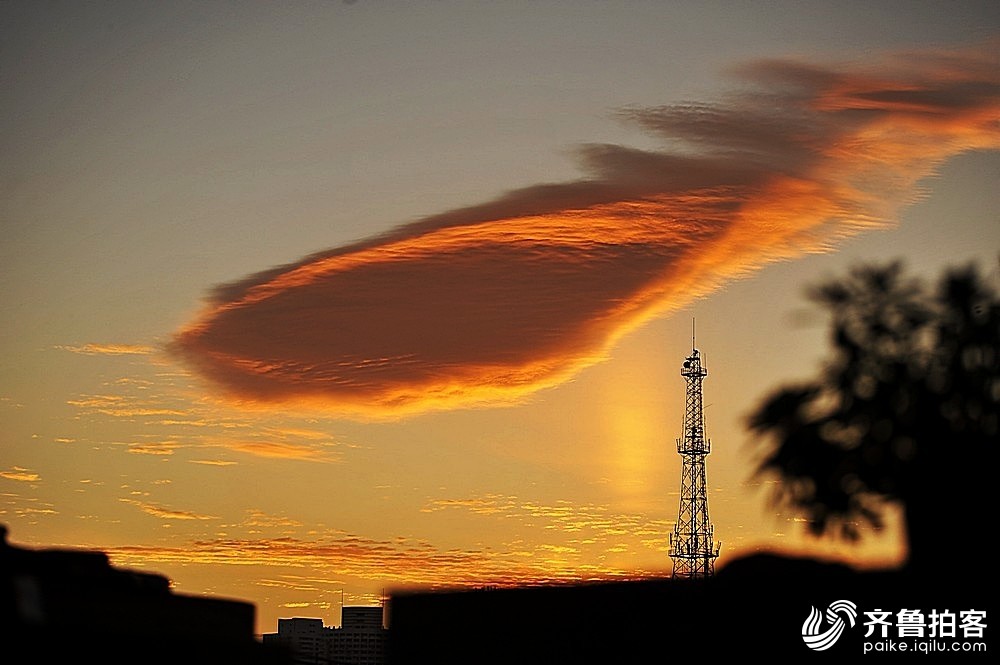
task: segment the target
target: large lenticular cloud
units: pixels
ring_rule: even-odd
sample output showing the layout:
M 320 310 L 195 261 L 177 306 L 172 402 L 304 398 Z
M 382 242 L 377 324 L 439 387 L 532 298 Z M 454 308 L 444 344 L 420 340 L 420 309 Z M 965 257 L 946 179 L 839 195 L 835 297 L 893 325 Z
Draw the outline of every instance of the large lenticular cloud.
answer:
M 613 340 L 648 318 L 675 309 L 731 279 L 773 261 L 827 249 L 843 237 L 890 221 L 900 206 L 913 199 L 917 182 L 960 151 L 1000 148 L 1000 86 L 994 44 L 980 52 L 910 54 L 866 68 L 834 68 L 784 61 L 762 61 L 742 69 L 743 92 L 713 104 L 686 104 L 622 111 L 622 116 L 663 139 L 668 148 L 651 152 L 615 145 L 586 145 L 579 150 L 584 179 L 518 189 L 488 203 L 435 215 L 365 242 L 324 252 L 217 289 L 203 313 L 175 337 L 173 349 L 239 401 L 310 403 L 342 413 L 388 414 L 511 400 L 561 381 L 602 358 Z

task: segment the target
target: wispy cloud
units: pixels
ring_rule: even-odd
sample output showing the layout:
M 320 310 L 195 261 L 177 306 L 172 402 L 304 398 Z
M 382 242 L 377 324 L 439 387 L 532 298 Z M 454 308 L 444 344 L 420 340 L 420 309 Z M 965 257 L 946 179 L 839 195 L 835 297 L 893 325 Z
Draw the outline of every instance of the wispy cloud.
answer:
M 181 444 L 171 441 L 157 441 L 159 442 L 136 443 L 128 444 L 127 449 L 129 453 L 146 455 L 163 456 L 173 455 L 176 449 L 183 447 Z
M 187 511 L 176 510 L 153 504 L 133 499 L 125 498 L 119 498 L 121 502 L 135 506 L 147 514 L 164 519 L 185 520 L 213 520 L 218 519 L 218 517 Z
M 40 475 L 23 467 L 14 466 L 10 470 L 4 471 L 0 471 L 0 477 L 12 480 L 26 482 L 34 482 L 40 480 Z
M 603 358 L 621 334 L 768 263 L 830 249 L 842 238 L 892 221 L 900 207 L 916 199 L 918 182 L 958 152 L 1000 148 L 1000 77 L 993 44 L 979 51 L 911 53 L 884 59 L 865 68 L 786 61 L 760 61 L 739 69 L 741 91 L 718 101 L 622 110 L 620 116 L 664 142 L 660 151 L 605 144 L 582 145 L 578 152 L 584 178 L 525 187 L 489 202 L 432 216 L 370 240 L 328 251 L 217 288 L 202 314 L 177 334 L 171 348 L 237 401 L 310 403 L 342 412 L 388 414 L 516 399 L 562 381 Z
M 15 514 L 22 516 L 45 515 L 55 515 L 60 513 L 52 508 L 36 508 L 28 507 L 15 510 Z
M 147 345 L 129 344 L 106 344 L 89 343 L 79 346 L 73 346 L 61 345 L 56 348 L 76 353 L 87 355 L 148 355 L 155 352 L 155 348 Z
M 185 412 L 140 400 L 122 395 L 91 395 L 72 400 L 67 400 L 67 404 L 78 407 L 85 410 L 115 417 L 128 418 L 156 416 L 184 416 Z
M 272 578 L 262 583 L 301 590 L 328 584 L 330 575 L 374 581 L 401 586 L 465 586 L 486 584 L 517 585 L 600 579 L 654 577 L 657 571 L 627 570 L 607 565 L 583 563 L 569 551 L 554 551 L 550 548 L 523 546 L 502 552 L 490 549 L 440 549 L 425 541 L 403 538 L 383 540 L 350 535 L 341 535 L 327 538 L 303 539 L 290 537 L 251 539 L 224 538 L 198 541 L 171 547 L 143 546 L 114 547 L 105 549 L 118 565 L 140 566 L 171 564 L 206 564 L 308 569 L 316 572 L 316 580 L 306 583 L 302 577 L 287 581 Z
M 228 449 L 263 457 L 319 461 L 333 461 L 330 452 L 321 446 L 312 446 L 276 441 L 232 440 L 215 444 Z
M 268 514 L 258 509 L 251 509 L 247 511 L 247 516 L 243 523 L 243 526 L 250 527 L 296 527 L 303 526 L 301 522 L 290 518 Z
M 289 424 L 287 417 L 279 418 L 264 411 L 238 411 L 207 401 L 192 401 L 181 391 L 181 395 L 155 393 L 140 386 L 116 382 L 116 393 L 81 395 L 66 402 L 88 417 L 102 420 L 109 418 L 155 426 L 157 430 L 169 433 L 161 439 L 151 440 L 151 435 L 144 432 L 135 434 L 135 440 L 118 443 L 134 454 L 168 456 L 182 450 L 198 450 L 202 456 L 188 461 L 202 464 L 220 466 L 234 465 L 237 461 L 215 458 L 219 451 L 233 452 L 261 457 L 328 463 L 341 460 L 341 445 L 329 432 L 296 423 Z
M 664 520 L 654 520 L 642 515 L 613 512 L 604 506 L 572 503 L 567 501 L 558 501 L 552 505 L 520 500 L 515 497 L 489 494 L 479 497 L 460 499 L 439 499 L 431 501 L 421 509 L 425 514 L 447 510 L 460 510 L 491 519 L 510 520 L 519 524 L 572 536 L 571 544 L 590 544 L 611 542 L 626 534 L 639 538 L 643 545 L 661 550 L 664 545 L 664 535 L 672 529 L 674 523 Z

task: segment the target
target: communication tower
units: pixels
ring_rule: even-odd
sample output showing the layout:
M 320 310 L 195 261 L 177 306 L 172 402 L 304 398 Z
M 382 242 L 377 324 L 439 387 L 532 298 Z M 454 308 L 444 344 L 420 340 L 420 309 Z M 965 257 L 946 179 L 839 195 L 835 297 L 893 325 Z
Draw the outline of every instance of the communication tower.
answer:
M 706 437 L 703 406 L 702 383 L 707 374 L 692 334 L 692 351 L 682 364 L 681 374 L 686 380 L 685 412 L 682 437 L 677 440 L 677 450 L 682 458 L 682 467 L 678 518 L 670 538 L 670 556 L 673 561 L 672 577 L 677 578 L 702 578 L 714 576 L 715 561 L 722 545 L 714 540 L 714 528 L 709 519 L 706 472 L 706 458 L 711 450 L 711 441 Z

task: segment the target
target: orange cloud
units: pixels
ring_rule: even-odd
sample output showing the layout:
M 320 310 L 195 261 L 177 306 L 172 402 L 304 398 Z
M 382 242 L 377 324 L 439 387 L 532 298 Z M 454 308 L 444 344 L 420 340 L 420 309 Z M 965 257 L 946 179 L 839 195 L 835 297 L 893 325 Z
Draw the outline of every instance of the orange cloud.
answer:
M 313 404 L 339 412 L 381 415 L 513 400 L 562 381 L 605 357 L 610 346 L 629 330 L 768 263 L 828 249 L 844 237 L 891 221 L 901 206 L 915 199 L 917 182 L 959 152 L 1000 147 L 1000 79 L 992 45 L 981 52 L 908 54 L 866 69 L 826 67 L 789 61 L 757 62 L 738 72 L 754 89 L 716 102 L 624 110 L 621 116 L 667 142 L 670 148 L 652 152 L 618 145 L 585 145 L 578 151 L 586 177 L 573 182 L 542 184 L 517 190 L 492 201 L 426 218 L 379 237 L 326 252 L 219 287 L 203 312 L 175 336 L 171 348 L 237 402 Z
M 120 501 L 137 507 L 144 512 L 153 516 L 165 519 L 188 520 L 214 520 L 219 518 L 214 516 L 204 515 L 192 512 L 174 510 L 160 506 L 132 499 L 121 498 Z
M 131 344 L 104 344 L 88 343 L 81 346 L 60 346 L 56 348 L 86 355 L 148 355 L 154 353 L 155 349 L 151 346 Z
M 67 404 L 92 412 L 122 418 L 130 418 L 152 416 L 183 416 L 185 412 L 179 410 L 147 405 L 121 395 L 92 395 L 73 400 L 67 400 Z
M 254 566 L 272 568 L 294 568 L 314 571 L 315 579 L 306 581 L 301 576 L 290 579 L 262 579 L 261 585 L 307 590 L 331 583 L 330 575 L 388 583 L 398 586 L 428 586 L 517 585 L 589 580 L 652 577 L 662 573 L 583 563 L 575 548 L 524 545 L 522 549 L 504 552 L 489 549 L 475 550 L 440 549 L 423 541 L 401 538 L 382 540 L 350 535 L 311 540 L 294 538 L 218 539 L 196 541 L 178 547 L 132 546 L 105 548 L 115 564 L 131 567 L 160 566 L 167 564 Z
M 119 394 L 83 395 L 67 402 L 89 416 L 131 420 L 146 418 L 145 424 L 171 427 L 172 431 L 169 439 L 150 441 L 134 441 L 112 445 L 126 445 L 128 453 L 149 455 L 168 456 L 184 450 L 193 451 L 202 450 L 203 457 L 187 460 L 202 465 L 229 466 L 238 462 L 217 458 L 218 450 L 238 452 L 263 457 L 310 461 L 321 463 L 339 461 L 339 444 L 329 433 L 306 426 L 289 425 L 286 417 L 277 425 L 264 410 L 252 413 L 243 410 L 236 412 L 237 419 L 219 413 L 214 404 L 196 402 L 183 404 L 178 409 L 176 399 L 143 391 L 131 392 L 127 390 Z M 149 438 L 149 434 L 137 434 L 138 439 Z
M 317 445 L 306 445 L 276 441 L 254 440 L 236 440 L 213 443 L 212 445 L 261 457 L 277 458 L 314 461 L 333 461 L 337 459 L 325 447 Z
M 672 521 L 654 520 L 639 515 L 626 513 L 613 513 L 603 506 L 559 501 L 549 505 L 520 501 L 514 497 L 488 494 L 481 497 L 465 499 L 438 499 L 432 501 L 422 508 L 420 512 L 431 513 L 446 510 L 464 510 L 479 516 L 513 521 L 522 525 L 530 525 L 547 531 L 558 532 L 575 536 L 570 542 L 575 545 L 580 544 L 606 543 L 618 536 L 627 534 L 640 537 L 642 544 L 653 549 L 661 549 L 665 546 L 663 534 L 669 533 L 673 526 Z
M 251 509 L 247 511 L 247 518 L 243 521 L 243 526 L 254 527 L 297 527 L 302 526 L 302 523 L 290 518 L 279 516 L 270 515 L 258 509 Z
M 26 482 L 32 482 L 40 480 L 40 476 L 36 473 L 21 467 L 14 466 L 10 471 L 0 471 L 0 477 L 12 480 Z
M 162 441 L 164 442 L 136 443 L 129 444 L 127 449 L 129 453 L 159 456 L 166 456 L 173 455 L 176 450 L 183 446 L 175 441 Z

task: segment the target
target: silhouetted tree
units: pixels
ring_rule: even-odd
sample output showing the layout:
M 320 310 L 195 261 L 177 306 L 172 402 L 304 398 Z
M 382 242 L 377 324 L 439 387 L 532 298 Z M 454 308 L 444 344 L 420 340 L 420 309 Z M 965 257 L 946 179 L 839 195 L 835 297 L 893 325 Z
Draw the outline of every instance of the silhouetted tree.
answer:
M 763 456 L 757 469 L 758 476 L 776 473 L 780 478 L 774 497 L 778 503 L 804 512 L 814 533 L 831 533 L 853 539 L 861 522 L 882 527 L 881 511 L 886 501 L 899 502 L 904 510 L 909 548 L 908 566 L 911 570 L 950 576 L 977 563 L 990 522 L 985 519 L 994 491 L 993 452 L 1000 428 L 1000 301 L 973 266 L 944 273 L 935 292 L 905 275 L 899 263 L 854 269 L 845 279 L 831 281 L 812 290 L 809 297 L 831 311 L 833 355 L 814 381 L 780 389 L 765 398 L 750 416 L 750 430 L 761 435 Z

